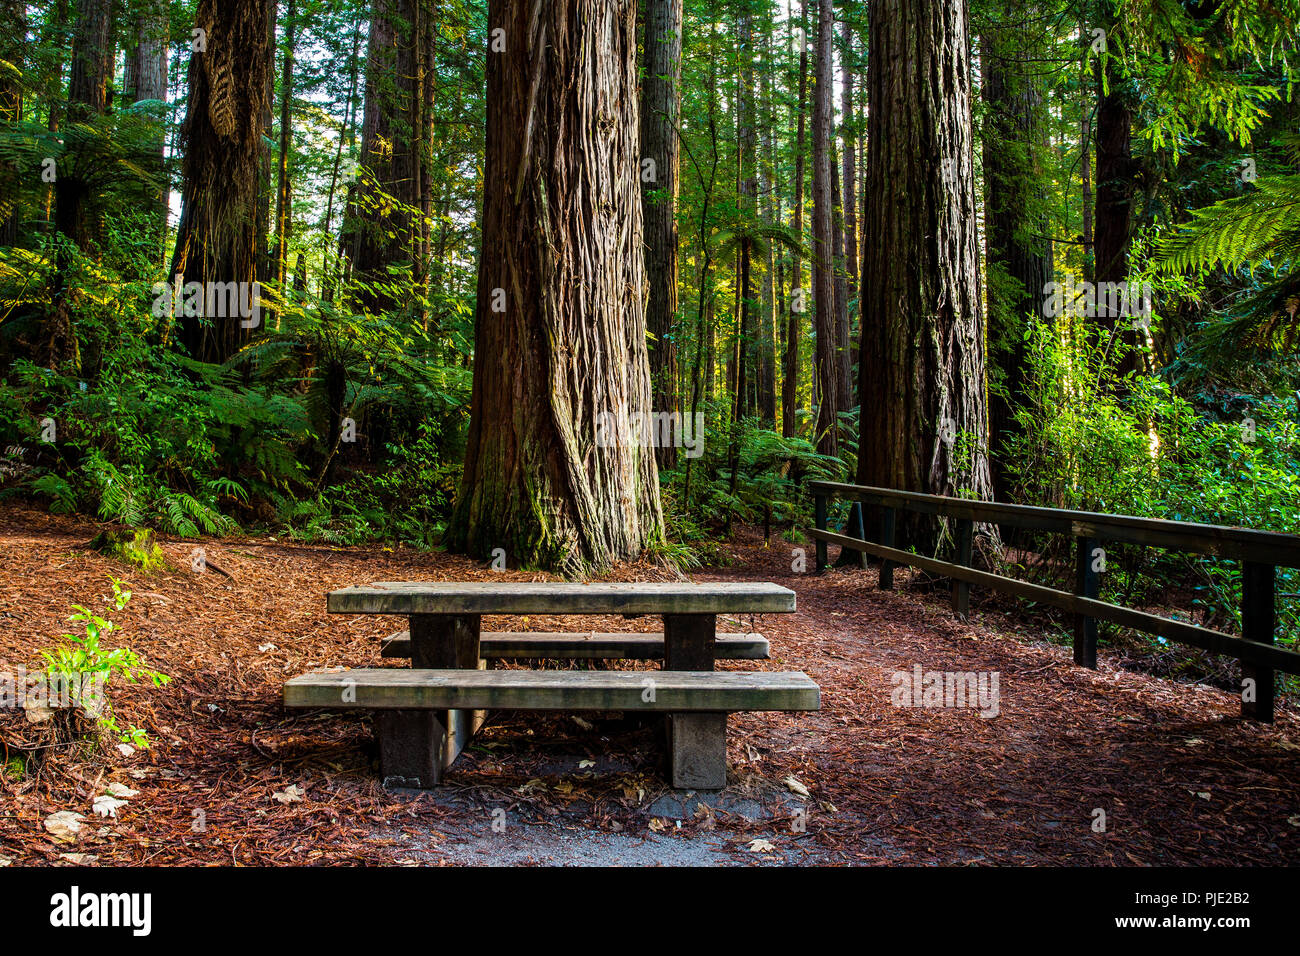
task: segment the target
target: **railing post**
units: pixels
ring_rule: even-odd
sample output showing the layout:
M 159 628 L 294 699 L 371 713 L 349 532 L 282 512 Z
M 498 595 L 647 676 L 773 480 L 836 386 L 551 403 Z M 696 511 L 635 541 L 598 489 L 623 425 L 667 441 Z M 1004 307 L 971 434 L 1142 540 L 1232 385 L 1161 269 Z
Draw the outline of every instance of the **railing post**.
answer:
M 881 514 L 881 544 L 891 548 L 895 547 L 895 536 L 896 510 L 892 507 L 883 507 Z M 879 575 L 879 588 L 888 590 L 893 588 L 893 578 L 894 562 L 882 559 Z
M 1095 599 L 1099 596 L 1099 575 L 1093 568 L 1093 552 L 1098 546 L 1098 539 L 1090 537 L 1078 537 L 1076 541 L 1076 572 L 1075 595 Z M 1073 660 L 1076 665 L 1096 669 L 1097 640 L 1098 634 L 1097 619 L 1076 611 L 1074 618 Z
M 973 539 L 973 521 L 969 519 L 956 519 L 956 563 L 969 567 L 972 563 Z M 969 609 L 969 596 L 970 584 L 955 578 L 952 582 L 952 603 L 954 612 L 963 619 L 967 617 Z
M 848 535 L 854 537 L 865 540 L 865 527 L 862 501 L 854 501 L 851 506 Z M 866 551 L 857 551 L 857 562 L 860 568 L 865 570 L 868 564 Z M 852 552 L 847 547 L 843 550 Z
M 818 491 L 815 495 L 815 525 L 818 530 L 823 532 L 827 531 L 827 495 Z M 816 543 L 816 571 L 821 572 L 827 567 L 827 543 L 819 538 Z
M 1273 644 L 1275 639 L 1275 566 L 1247 561 L 1243 562 L 1242 573 L 1243 582 L 1242 621 L 1243 635 L 1245 639 L 1265 644 Z M 1243 693 L 1242 717 L 1270 723 L 1274 720 L 1275 669 L 1271 667 L 1242 662 L 1243 692 L 1246 687 L 1245 681 L 1253 681 L 1253 700 L 1246 700 L 1247 694 Z

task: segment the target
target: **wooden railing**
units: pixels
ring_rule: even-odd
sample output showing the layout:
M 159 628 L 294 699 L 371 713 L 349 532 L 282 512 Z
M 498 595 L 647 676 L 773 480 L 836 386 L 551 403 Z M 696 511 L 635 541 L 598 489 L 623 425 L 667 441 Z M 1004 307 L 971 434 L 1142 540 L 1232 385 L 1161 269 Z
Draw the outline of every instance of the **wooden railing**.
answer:
M 893 588 L 893 567 L 900 563 L 953 579 L 953 610 L 964 617 L 968 610 L 970 584 L 980 585 L 1070 611 L 1074 616 L 1074 663 L 1096 669 L 1097 620 L 1103 620 L 1240 660 L 1243 680 L 1242 716 L 1266 722 L 1273 721 L 1275 672 L 1300 674 L 1300 653 L 1276 646 L 1276 567 L 1300 568 L 1300 536 L 1197 523 L 979 501 L 832 482 L 810 481 L 816 508 L 816 567 L 819 572 L 827 566 L 827 543 L 881 558 L 880 587 Z M 1099 577 L 1094 568 L 1101 541 L 1118 541 L 1240 561 L 1243 586 L 1241 637 L 1099 600 Z M 971 568 L 974 524 L 1000 524 L 1075 537 L 1075 589 L 1069 592 Z M 954 521 L 955 561 L 945 561 L 894 548 L 896 516 L 899 509 L 940 516 Z M 828 503 L 835 497 L 881 508 L 879 543 L 832 532 L 827 529 Z

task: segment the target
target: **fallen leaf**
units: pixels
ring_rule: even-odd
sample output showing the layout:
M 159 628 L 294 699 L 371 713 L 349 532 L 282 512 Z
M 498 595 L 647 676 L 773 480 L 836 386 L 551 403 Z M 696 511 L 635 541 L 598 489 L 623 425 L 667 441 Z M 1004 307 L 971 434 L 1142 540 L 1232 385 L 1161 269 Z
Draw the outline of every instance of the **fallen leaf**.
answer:
M 278 649 L 274 643 L 266 643 L 258 645 L 258 652 L 265 653 Z
M 6 867 L 12 864 L 13 860 L 9 857 L 0 857 L 0 868 Z
M 596 766 L 596 762 L 588 759 L 584 759 L 579 762 L 579 769 L 583 769 Z
M 799 796 L 806 798 L 810 796 L 810 791 L 799 781 L 791 774 L 783 781 L 789 790 Z
M 92 806 L 95 814 L 106 818 L 111 817 L 116 818 L 116 812 L 119 808 L 127 805 L 127 801 L 118 799 L 112 796 L 103 795 L 94 798 Z
M 139 791 L 133 789 L 123 784 L 116 782 L 111 782 L 108 786 L 108 791 L 112 796 L 124 799 L 130 799 L 138 795 Z
M 665 822 L 656 816 L 650 819 L 648 826 L 651 831 L 658 832 L 662 832 L 666 829 Z
M 748 852 L 760 852 L 765 853 L 774 851 L 775 847 L 772 843 L 765 839 L 757 838 L 748 842 Z
M 78 866 L 84 866 L 92 864 L 98 860 L 98 856 L 93 854 L 79 853 L 65 853 L 60 855 L 60 858 Z
M 296 802 L 302 802 L 305 796 L 305 792 L 299 785 L 295 784 L 289 786 L 283 791 L 273 793 L 273 799 L 285 805 Z
M 131 757 L 136 751 L 133 746 L 126 744 L 118 744 L 117 748 L 124 757 Z
M 1287 819 L 1288 824 L 1294 827 L 1300 827 L 1300 815 L 1295 815 L 1297 816 L 1292 816 Z
M 43 822 L 44 827 L 57 839 L 70 842 L 76 839 L 77 834 L 81 828 L 81 821 L 85 818 L 80 814 L 67 810 L 54 813 L 45 818 Z
M 52 719 L 54 715 L 54 711 L 48 707 L 32 704 L 24 706 L 24 713 L 27 721 L 33 724 L 42 723 Z
M 594 729 L 594 725 L 580 717 L 575 716 L 571 718 L 581 729 L 589 731 Z

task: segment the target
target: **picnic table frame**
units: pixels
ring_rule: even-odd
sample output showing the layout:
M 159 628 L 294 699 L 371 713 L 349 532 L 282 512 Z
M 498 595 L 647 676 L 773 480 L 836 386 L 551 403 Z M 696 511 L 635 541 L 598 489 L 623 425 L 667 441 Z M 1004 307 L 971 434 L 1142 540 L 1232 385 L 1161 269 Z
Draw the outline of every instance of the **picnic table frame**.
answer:
M 667 583 L 589 584 L 521 582 L 380 582 L 330 592 L 326 603 L 329 613 L 399 614 L 408 616 L 412 668 L 477 670 L 485 665 L 480 656 L 481 617 L 485 614 L 622 614 L 626 616 L 661 615 L 664 623 L 664 670 L 713 671 L 718 613 L 786 613 L 795 610 L 795 593 L 779 585 L 760 583 Z M 387 782 L 401 783 L 400 777 L 438 782 L 486 719 L 486 711 L 387 710 L 375 712 L 383 766 L 405 770 L 387 775 Z M 726 713 L 668 714 L 669 750 L 686 755 L 708 752 L 708 748 L 692 746 L 693 740 L 725 734 Z M 702 775 L 718 773 L 714 768 L 699 768 Z

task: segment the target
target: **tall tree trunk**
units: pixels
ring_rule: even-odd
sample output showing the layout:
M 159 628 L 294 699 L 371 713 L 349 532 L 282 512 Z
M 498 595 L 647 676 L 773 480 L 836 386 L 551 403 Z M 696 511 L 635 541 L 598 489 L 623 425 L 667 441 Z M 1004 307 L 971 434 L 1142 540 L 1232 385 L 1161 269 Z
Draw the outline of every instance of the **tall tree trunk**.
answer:
M 641 121 L 642 197 L 647 285 L 646 324 L 653 341 L 650 350 L 654 410 L 670 414 L 677 412 L 678 350 L 675 331 L 678 296 L 677 228 L 676 214 L 679 185 L 678 173 L 680 144 L 677 130 L 680 102 L 679 92 L 682 36 L 682 0 L 647 0 L 645 8 L 644 67 L 641 94 Z M 676 463 L 676 448 L 669 444 L 657 450 L 660 468 L 672 468 Z M 653 163 L 653 178 L 647 178 L 646 163 Z
M 837 159 L 834 139 L 832 137 L 830 163 L 832 207 L 832 250 L 834 307 L 835 311 L 836 407 L 838 411 L 848 411 L 852 406 L 852 386 L 850 379 L 852 368 L 852 358 L 849 352 L 849 332 L 848 283 L 844 227 L 844 209 L 840 185 L 840 169 Z
M 26 3 L 19 0 L 3 0 L 0 4 L 0 58 L 13 65 L 19 71 L 23 70 L 26 58 L 28 24 L 26 12 Z M 11 70 L 1 70 L 0 75 L 0 123 L 16 123 L 22 120 L 24 115 L 23 88 L 18 76 Z M 17 242 L 20 213 L 19 205 L 15 196 L 0 196 L 0 246 L 12 246 Z
M 292 141 L 292 108 L 297 13 L 295 0 L 288 0 L 284 24 L 285 34 L 279 116 L 279 153 L 277 165 L 276 206 L 275 218 L 276 246 L 274 260 L 274 276 L 276 285 L 282 296 L 287 292 L 288 244 L 292 218 L 292 186 L 290 164 Z M 280 327 L 280 319 L 277 314 L 275 321 L 276 329 Z
M 488 109 L 482 247 L 478 283 L 472 409 L 463 479 L 448 538 L 450 546 L 484 559 L 501 547 L 512 564 L 556 568 L 575 574 L 634 557 L 663 534 L 655 456 L 633 429 L 634 417 L 651 412 L 652 396 L 644 320 L 641 197 L 633 170 L 639 158 L 635 0 L 562 0 L 533 4 L 490 0 L 488 30 L 502 29 L 506 50 L 487 54 Z M 504 294 L 505 312 L 491 309 Z
M 841 365 L 843 384 L 841 389 L 842 407 L 849 410 L 855 403 L 855 384 L 852 373 L 854 352 L 852 299 L 858 294 L 858 272 L 857 188 L 856 183 L 857 159 L 856 147 L 857 125 L 854 94 L 853 35 L 850 23 L 846 20 L 842 26 L 842 115 L 841 126 L 842 150 L 842 209 L 845 285 L 842 339 L 844 350 Z
M 815 395 L 818 406 L 816 430 L 818 451 L 828 455 L 837 455 L 839 447 L 837 417 L 839 396 L 836 316 L 834 294 L 830 137 L 831 133 L 833 9 L 830 0 L 818 0 L 817 69 L 814 95 L 812 132 L 813 166 L 813 251 L 812 262 L 816 341 Z
M 67 112 L 70 124 L 84 123 L 104 112 L 108 108 L 114 56 L 112 0 L 79 0 L 73 35 Z M 55 255 L 55 268 L 44 325 L 35 352 L 36 362 L 53 369 L 70 362 L 79 365 L 77 340 L 72 325 L 74 301 L 78 294 L 75 284 L 67 282 L 73 259 L 66 246 L 60 246 Z M 99 234 L 98 215 L 90 208 L 91 182 L 77 170 L 60 170 L 53 189 L 54 225 L 59 233 L 83 252 L 89 251 Z
M 1120 64 L 1116 46 L 1123 41 L 1121 28 L 1117 26 L 1108 32 L 1109 55 L 1098 60 L 1096 72 L 1099 99 L 1096 128 L 1096 186 L 1094 251 L 1096 284 L 1128 282 L 1132 211 L 1138 168 L 1131 151 L 1131 133 L 1133 117 L 1132 94 Z M 1135 337 L 1127 319 L 1110 312 L 1104 296 L 1097 296 L 1097 326 L 1114 339 L 1116 349 L 1123 342 L 1127 347 L 1115 370 L 1121 375 L 1136 368 Z M 1116 4 L 1107 3 L 1107 11 L 1117 17 Z
M 263 140 L 269 123 L 268 79 L 273 73 L 274 51 L 267 26 L 273 24 L 275 0 L 199 0 L 195 24 L 207 33 L 207 51 L 193 51 L 188 74 L 188 108 L 183 127 L 182 207 L 171 271 L 186 283 L 246 283 L 248 289 L 263 276 L 259 253 L 265 249 L 266 221 L 261 213 L 262 197 Z M 224 362 L 247 341 L 256 316 L 219 316 L 181 316 L 182 340 L 191 355 L 205 362 Z
M 776 409 L 775 386 L 775 343 L 777 322 L 776 304 L 779 291 L 775 285 L 777 277 L 777 253 L 775 243 L 768 242 L 767 246 L 759 337 L 757 391 L 758 412 L 764 427 L 774 427 Z M 780 222 L 779 191 L 774 183 L 775 165 L 773 132 L 772 75 L 774 64 L 772 53 L 772 29 L 763 28 L 763 70 L 759 74 L 762 118 L 762 171 L 763 221 L 766 226 Z
M 796 251 L 792 264 L 791 295 L 788 305 L 788 322 L 784 360 L 782 399 L 782 435 L 787 438 L 794 437 L 797 431 L 796 413 L 798 400 L 799 368 L 799 341 L 802 334 L 801 319 L 806 310 L 801 257 Z M 801 0 L 799 44 L 797 127 L 795 151 L 795 174 L 792 228 L 797 239 L 802 243 L 804 232 L 804 208 L 807 69 L 807 0 Z
M 746 6 L 739 15 L 737 41 L 739 61 L 737 95 L 738 150 L 737 154 L 738 206 L 741 229 L 750 230 L 757 226 L 756 130 L 755 125 L 752 15 Z M 739 302 L 736 391 L 736 421 L 755 413 L 754 389 L 755 357 L 757 336 L 754 329 L 754 292 L 752 280 L 753 243 L 748 237 L 740 241 L 737 292 Z
M 1008 285 L 1003 296 L 989 296 L 987 346 L 990 385 L 989 398 L 990 463 L 995 499 L 1011 500 L 1010 478 L 1002 464 L 1009 457 L 1001 451 L 1006 443 L 1022 433 L 1014 418 L 1014 409 L 1027 407 L 1029 400 L 1025 339 L 1027 316 L 1038 312 L 1048 278 L 1047 251 L 1041 239 L 1030 238 L 1046 234 L 1046 226 L 1034 212 L 1039 203 L 1035 184 L 1041 182 L 1039 163 L 1041 98 L 1032 78 L 1033 62 L 1025 47 L 1026 37 L 1014 35 L 1008 27 L 988 29 L 981 42 L 982 92 L 986 107 L 983 143 L 985 229 L 987 273 L 1005 276 Z
M 134 7 L 133 29 L 136 43 L 129 48 L 126 63 L 125 92 L 133 102 L 150 101 L 166 102 L 168 94 L 169 36 L 170 26 L 167 0 L 140 0 Z M 165 130 L 160 124 L 156 137 L 156 143 L 147 168 L 160 182 L 157 215 L 152 232 L 159 261 L 165 254 L 165 242 L 167 234 L 169 189 L 165 168 Z
M 971 127 L 971 85 L 967 0 L 873 0 L 869 12 L 867 212 L 862 228 L 871 239 L 864 257 L 860 381 L 861 424 L 857 479 L 860 484 L 988 499 L 991 491 L 987 444 L 984 349 Z M 899 523 L 900 548 L 911 544 L 931 552 L 936 542 L 934 523 L 920 515 Z
M 361 155 L 365 175 L 355 191 L 356 196 L 345 228 L 355 280 L 364 284 L 357 293 L 362 307 L 371 312 L 390 311 L 398 306 L 389 278 L 390 266 L 409 264 L 414 282 L 421 285 L 426 273 L 423 217 L 418 215 L 428 200 L 422 193 L 430 182 L 423 169 L 428 156 L 427 132 L 430 128 L 424 97 L 430 94 L 432 78 L 426 65 L 433 26 L 430 0 L 375 0 L 371 21 Z M 397 207 L 384 197 L 396 199 Z

